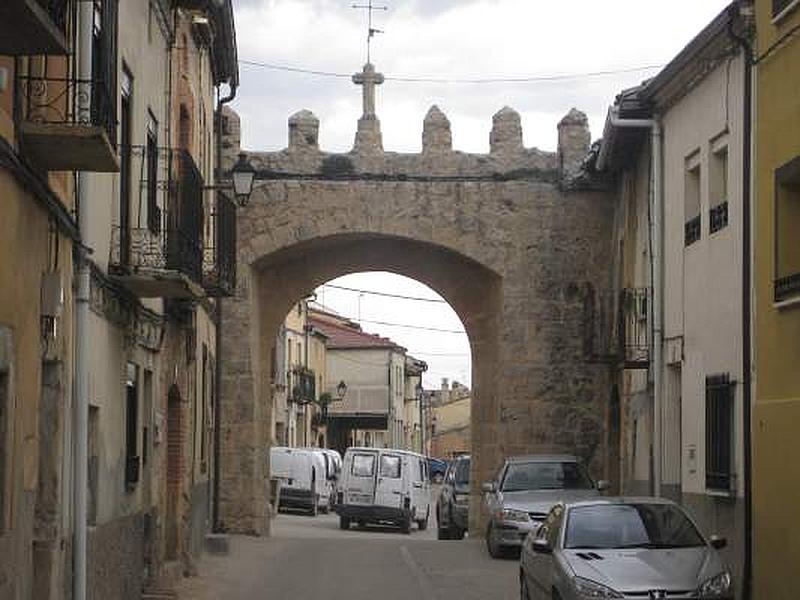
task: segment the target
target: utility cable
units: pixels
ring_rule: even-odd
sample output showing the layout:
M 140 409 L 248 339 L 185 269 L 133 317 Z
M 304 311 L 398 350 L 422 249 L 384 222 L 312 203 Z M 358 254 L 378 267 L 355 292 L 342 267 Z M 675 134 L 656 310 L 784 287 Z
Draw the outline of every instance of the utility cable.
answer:
M 405 295 L 388 293 L 349 287 L 331 284 L 324 284 L 322 287 L 358 293 L 362 294 L 416 301 L 435 303 L 448 304 L 445 300 L 439 299 Z
M 493 84 L 554 82 L 578 79 L 584 79 L 649 71 L 663 68 L 663 65 L 644 65 L 635 67 L 616 69 L 601 70 L 588 72 L 545 75 L 475 78 L 446 78 L 399 76 L 386 76 L 384 80 L 408 83 L 451 84 Z M 239 59 L 240 65 L 293 73 L 324 77 L 349 79 L 353 76 L 347 73 L 310 69 L 267 62 Z

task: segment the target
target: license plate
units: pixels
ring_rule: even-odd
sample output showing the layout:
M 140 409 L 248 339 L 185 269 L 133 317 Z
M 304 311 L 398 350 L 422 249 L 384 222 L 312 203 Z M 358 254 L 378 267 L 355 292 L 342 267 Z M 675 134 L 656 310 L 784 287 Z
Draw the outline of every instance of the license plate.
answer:
M 370 494 L 358 493 L 348 493 L 348 499 L 349 503 L 356 504 L 372 504 L 372 498 Z

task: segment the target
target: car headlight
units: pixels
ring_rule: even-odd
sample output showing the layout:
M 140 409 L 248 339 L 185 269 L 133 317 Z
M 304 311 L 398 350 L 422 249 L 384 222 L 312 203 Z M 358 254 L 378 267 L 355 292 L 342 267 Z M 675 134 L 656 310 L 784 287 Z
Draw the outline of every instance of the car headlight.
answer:
M 529 516 L 527 512 L 508 508 L 503 508 L 499 513 L 499 518 L 504 521 L 521 522 L 527 522 L 530 520 Z
M 703 598 L 716 598 L 729 593 L 731 588 L 732 579 L 730 573 L 725 571 L 705 581 L 698 589 L 698 594 Z
M 583 598 L 600 599 L 622 599 L 623 595 L 609 587 L 593 581 L 576 576 L 573 580 L 573 584 L 579 596 Z

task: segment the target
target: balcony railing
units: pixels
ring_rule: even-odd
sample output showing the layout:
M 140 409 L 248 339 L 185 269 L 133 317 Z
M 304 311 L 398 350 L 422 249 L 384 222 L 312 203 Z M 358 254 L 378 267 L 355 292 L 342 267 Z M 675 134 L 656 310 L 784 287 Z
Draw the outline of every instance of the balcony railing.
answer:
M 183 151 L 176 152 L 159 149 L 159 166 L 158 173 L 168 173 L 166 180 L 153 181 L 146 178 L 147 169 L 143 169 L 140 190 L 149 195 L 152 189 L 160 190 L 166 206 L 152 206 L 145 227 L 138 221 L 135 227 L 113 226 L 109 271 L 134 293 L 142 297 L 159 297 L 172 298 L 202 296 L 204 246 L 203 237 L 204 212 L 203 201 L 204 181 L 191 156 Z M 145 149 L 144 162 L 148 158 Z
M 775 302 L 782 302 L 796 298 L 800 298 L 800 273 L 796 273 L 791 275 L 776 279 L 774 283 L 774 298 Z
M 299 367 L 292 370 L 290 374 L 291 385 L 290 390 L 291 390 L 290 401 L 300 404 L 308 404 L 314 402 L 316 398 L 316 376 L 314 371 L 304 367 Z
M 649 308 L 650 295 L 648 288 L 630 288 L 622 291 L 620 296 L 619 323 L 620 349 L 625 368 L 632 369 L 648 369 L 650 361 Z
M 236 282 L 236 252 L 237 238 L 236 207 L 233 201 L 223 194 L 218 192 L 216 199 L 215 208 L 210 217 L 211 237 L 206 246 L 205 250 L 203 274 L 203 283 L 208 295 L 216 297 L 232 296 L 235 292 Z
M 67 0 L 1 0 L 0 5 L 0 55 L 65 55 L 68 51 L 67 36 L 68 22 L 74 15 L 75 4 Z
M 120 169 L 116 153 L 117 123 L 117 0 L 104 0 L 98 13 L 93 40 L 93 62 L 91 75 L 78 76 L 79 68 L 76 55 L 32 59 L 16 73 L 15 97 L 15 117 L 18 122 L 22 150 L 42 169 L 52 171 L 72 171 L 116 172 Z M 67 7 L 68 18 L 74 20 L 74 8 Z M 47 6 L 59 6 L 55 0 Z M 74 1 L 68 6 L 75 7 Z

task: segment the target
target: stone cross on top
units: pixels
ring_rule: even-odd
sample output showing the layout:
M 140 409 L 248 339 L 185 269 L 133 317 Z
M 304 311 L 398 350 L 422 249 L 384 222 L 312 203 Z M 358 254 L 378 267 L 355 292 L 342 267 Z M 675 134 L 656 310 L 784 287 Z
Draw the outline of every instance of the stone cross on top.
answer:
M 385 79 L 383 74 L 376 72 L 374 65 L 369 63 L 365 64 L 361 73 L 356 73 L 352 78 L 353 83 L 363 86 L 362 94 L 363 98 L 363 114 L 362 118 L 376 118 L 376 104 L 375 100 L 376 94 L 376 86 L 383 84 Z

